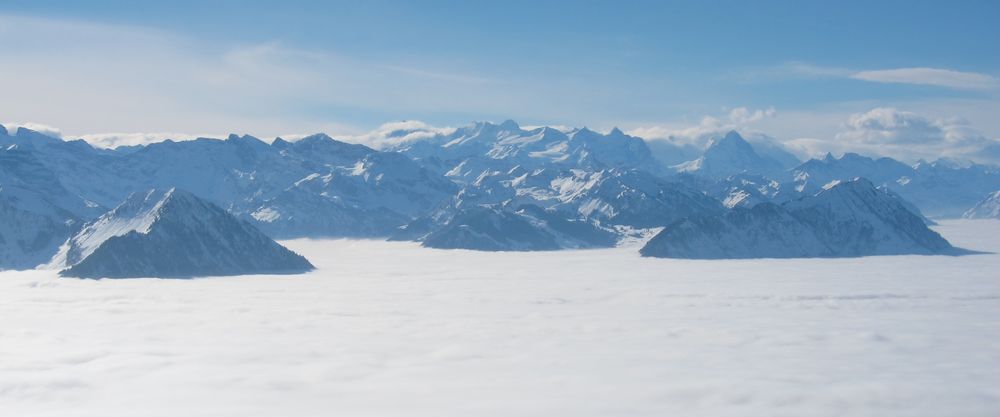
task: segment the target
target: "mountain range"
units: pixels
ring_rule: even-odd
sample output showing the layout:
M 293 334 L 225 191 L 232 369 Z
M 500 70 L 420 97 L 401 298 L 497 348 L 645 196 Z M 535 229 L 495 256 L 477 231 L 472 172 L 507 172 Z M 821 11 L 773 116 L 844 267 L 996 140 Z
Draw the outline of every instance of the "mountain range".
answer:
M 322 237 L 354 237 L 417 240 L 430 247 L 457 247 L 491 250 L 529 250 L 615 246 L 620 240 L 643 235 L 694 216 L 718 218 L 765 203 L 780 206 L 824 191 L 830 184 L 862 177 L 920 219 L 959 217 L 1000 186 L 1000 168 L 981 165 L 963 165 L 944 160 L 908 165 L 895 160 L 848 154 L 801 162 L 776 142 L 759 138 L 748 141 L 735 131 L 715 138 L 704 148 L 634 137 L 616 128 L 604 134 L 590 129 L 523 128 L 511 120 L 498 124 L 482 122 L 445 132 L 393 132 L 378 149 L 317 134 L 294 140 L 276 139 L 269 143 L 248 135 L 231 135 L 223 139 L 202 138 L 109 149 L 96 148 L 81 140 L 62 140 L 20 127 L 12 135 L 0 126 L 0 210 L 7 215 L 0 219 L 0 269 L 30 269 L 49 260 L 61 244 L 133 194 L 177 187 L 222 209 L 273 238 Z

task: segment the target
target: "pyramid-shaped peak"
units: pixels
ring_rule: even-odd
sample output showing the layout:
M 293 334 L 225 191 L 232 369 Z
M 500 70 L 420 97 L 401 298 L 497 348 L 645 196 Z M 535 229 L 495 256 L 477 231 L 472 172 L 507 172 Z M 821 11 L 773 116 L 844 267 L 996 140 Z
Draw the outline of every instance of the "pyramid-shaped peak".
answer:
M 738 152 L 751 154 L 755 154 L 751 145 L 746 141 L 735 131 L 730 131 L 723 137 L 712 142 L 708 149 L 708 152 L 717 152 L 721 149 L 725 149 L 728 152 Z
M 279 136 L 280 137 L 276 137 L 271 143 L 271 146 L 276 148 L 278 149 L 282 149 L 287 148 L 290 144 L 291 143 L 287 141 Z
M 734 130 L 730 130 L 721 138 L 713 142 L 713 146 L 716 145 L 728 145 L 737 144 L 741 146 L 744 144 L 750 145 L 746 141 L 738 132 Z
M 306 136 L 296 141 L 300 143 L 321 142 L 330 141 L 334 141 L 333 138 L 324 133 L 317 133 L 310 135 Z
M 233 275 L 263 273 L 295 273 L 311 270 L 313 266 L 304 258 L 284 248 L 257 230 L 249 223 L 238 220 L 221 208 L 188 192 L 174 188 L 165 188 L 133 193 L 119 206 L 86 225 L 65 243 L 49 265 L 54 268 L 67 268 L 60 275 L 82 277 L 185 277 L 215 275 Z
M 599 136 L 604 136 L 592 130 L 587 127 L 582 127 L 571 133 L 574 138 L 580 137 L 581 138 L 587 138 Z
M 503 130 L 519 130 L 520 128 L 519 124 L 513 120 L 509 119 L 508 119 L 504 121 L 498 126 L 498 127 Z

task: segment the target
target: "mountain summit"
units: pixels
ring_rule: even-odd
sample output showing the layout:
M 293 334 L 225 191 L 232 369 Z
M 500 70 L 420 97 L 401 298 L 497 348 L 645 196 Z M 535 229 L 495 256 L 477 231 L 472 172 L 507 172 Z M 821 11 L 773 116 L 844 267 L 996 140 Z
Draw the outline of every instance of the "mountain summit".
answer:
M 723 137 L 713 141 L 700 158 L 679 165 L 675 167 L 679 172 L 691 173 L 713 178 L 723 178 L 739 173 L 773 175 L 779 174 L 784 170 L 781 163 L 771 158 L 762 156 L 755 151 L 754 147 L 735 131 L 730 131 Z

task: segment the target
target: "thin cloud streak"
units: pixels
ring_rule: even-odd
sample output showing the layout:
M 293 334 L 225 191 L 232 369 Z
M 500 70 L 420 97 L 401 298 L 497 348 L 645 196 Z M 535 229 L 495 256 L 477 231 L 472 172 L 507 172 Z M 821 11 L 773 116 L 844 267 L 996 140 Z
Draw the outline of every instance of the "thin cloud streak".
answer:
M 1000 79 L 989 75 L 976 73 L 932 68 L 900 68 L 896 69 L 863 71 L 854 73 L 849 77 L 859 80 L 884 83 L 894 83 L 937 86 L 958 89 L 981 90 L 990 90 L 1000 87 Z
M 962 90 L 992 90 L 1000 88 L 1000 79 L 988 74 L 961 71 L 949 69 L 922 67 L 911 67 L 870 70 L 861 70 L 838 67 L 831 67 L 819 66 L 801 62 L 790 62 L 777 67 L 763 71 L 750 71 L 751 78 L 767 75 L 788 76 L 811 78 L 829 78 L 850 79 L 868 82 L 917 85 L 925 85 Z

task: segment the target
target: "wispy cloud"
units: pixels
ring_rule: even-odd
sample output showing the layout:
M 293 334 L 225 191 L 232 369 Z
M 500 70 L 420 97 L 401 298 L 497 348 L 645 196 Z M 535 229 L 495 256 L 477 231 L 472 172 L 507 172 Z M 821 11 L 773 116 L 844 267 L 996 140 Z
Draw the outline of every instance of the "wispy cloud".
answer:
M 982 90 L 995 89 L 1000 87 L 1000 79 L 989 75 L 970 72 L 964 72 L 945 69 L 927 68 L 900 68 L 894 69 L 861 71 L 851 74 L 851 78 L 865 81 L 885 83 L 895 83 L 938 86 L 957 89 Z
M 17 133 L 18 128 L 22 127 L 28 129 L 56 138 L 62 138 L 62 131 L 58 128 L 44 124 L 33 122 L 2 122 L 0 126 L 4 127 L 8 134 L 12 135 Z
M 505 113 L 503 109 L 512 107 L 524 89 L 489 76 L 443 67 L 433 60 L 399 62 L 358 58 L 327 50 L 306 49 L 275 41 L 249 44 L 203 41 L 179 34 L 132 26 L 0 14 L 0 46 L 5 59 L 0 68 L 0 84 L 9 99 L 0 101 L 0 115 L 9 120 L 43 120 L 58 125 L 70 136 L 102 132 L 206 132 L 249 131 L 271 137 L 285 132 L 332 130 L 330 134 L 358 134 L 365 130 L 361 127 L 391 118 L 393 114 L 466 113 L 471 111 Z M 111 142 L 132 143 L 145 135 L 152 138 L 163 134 L 101 134 Z M 538 110 L 540 100 L 523 99 L 525 111 Z
M 789 62 L 762 73 L 772 73 L 812 78 L 836 78 L 851 79 L 870 82 L 935 86 L 954 89 L 967 90 L 990 90 L 1000 88 L 1000 78 L 987 74 L 946 69 L 922 67 L 912 67 L 870 70 L 861 70 L 838 67 L 819 66 L 801 62 Z

